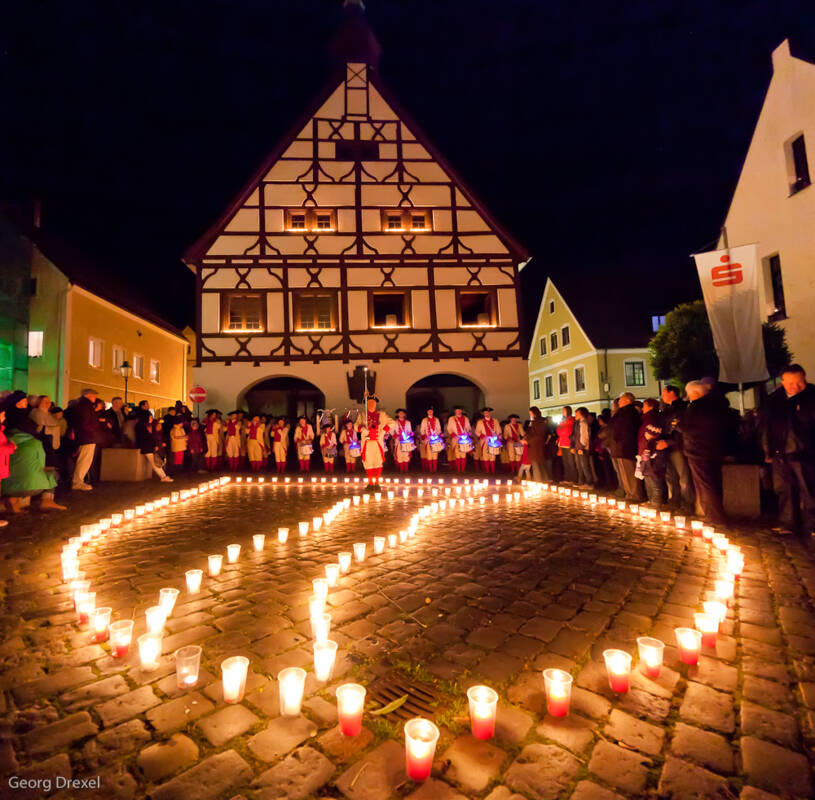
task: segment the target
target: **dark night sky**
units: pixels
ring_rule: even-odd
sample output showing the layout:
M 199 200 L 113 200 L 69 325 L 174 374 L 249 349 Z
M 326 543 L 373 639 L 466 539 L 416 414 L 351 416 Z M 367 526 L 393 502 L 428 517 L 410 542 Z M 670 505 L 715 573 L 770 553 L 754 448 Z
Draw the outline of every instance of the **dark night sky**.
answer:
M 815 50 L 814 0 L 627 0 L 621 3 L 594 0 L 368 0 L 368 17 L 384 48 L 380 74 L 464 178 L 537 259 L 524 277 L 529 314 L 534 314 L 546 274 L 583 273 L 588 281 L 626 281 L 649 315 L 698 294 L 698 285 L 688 254 L 714 240 L 727 208 L 771 74 L 770 51 L 787 36 L 794 54 L 811 60 Z M 23 2 L 4 20 L 0 144 L 0 201 L 40 195 L 44 203 L 43 223 L 110 269 L 135 278 L 155 296 L 163 313 L 178 325 L 191 320 L 192 283 L 179 255 L 212 222 L 330 75 L 325 45 L 337 24 L 341 0 L 143 0 L 139 2 Z

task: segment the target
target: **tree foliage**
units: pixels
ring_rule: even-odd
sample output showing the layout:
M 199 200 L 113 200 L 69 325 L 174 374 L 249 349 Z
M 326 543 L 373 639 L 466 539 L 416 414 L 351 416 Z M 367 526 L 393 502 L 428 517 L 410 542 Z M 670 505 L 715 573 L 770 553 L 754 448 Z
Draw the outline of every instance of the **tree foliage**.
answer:
M 689 381 L 706 376 L 718 376 L 719 365 L 708 317 L 703 300 L 679 305 L 666 315 L 665 323 L 661 326 L 650 342 L 651 363 L 657 379 L 679 383 L 683 385 Z M 773 323 L 765 323 L 762 331 L 768 370 L 771 377 L 777 376 L 782 368 L 792 360 L 792 355 L 787 347 L 784 329 Z

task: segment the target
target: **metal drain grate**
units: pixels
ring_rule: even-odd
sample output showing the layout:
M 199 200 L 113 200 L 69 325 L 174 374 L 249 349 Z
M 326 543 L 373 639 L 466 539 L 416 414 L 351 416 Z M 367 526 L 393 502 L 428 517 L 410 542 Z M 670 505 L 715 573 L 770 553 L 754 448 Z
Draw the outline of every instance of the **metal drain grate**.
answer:
M 439 696 L 432 688 L 426 685 L 407 682 L 394 678 L 384 678 L 375 682 L 369 689 L 369 696 L 374 709 L 383 707 L 404 695 L 408 695 L 406 702 L 397 709 L 384 717 L 407 720 L 417 716 L 422 716 L 432 718 L 436 713 Z

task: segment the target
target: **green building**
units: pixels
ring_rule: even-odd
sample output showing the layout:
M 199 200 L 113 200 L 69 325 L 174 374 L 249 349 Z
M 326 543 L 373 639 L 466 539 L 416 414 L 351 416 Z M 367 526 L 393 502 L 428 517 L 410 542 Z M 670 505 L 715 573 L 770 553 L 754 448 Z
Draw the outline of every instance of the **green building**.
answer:
M 13 224 L 0 214 L 0 391 L 12 389 L 28 390 L 28 341 L 29 307 L 31 288 L 30 272 L 31 256 L 31 244 L 25 237 L 21 236 Z

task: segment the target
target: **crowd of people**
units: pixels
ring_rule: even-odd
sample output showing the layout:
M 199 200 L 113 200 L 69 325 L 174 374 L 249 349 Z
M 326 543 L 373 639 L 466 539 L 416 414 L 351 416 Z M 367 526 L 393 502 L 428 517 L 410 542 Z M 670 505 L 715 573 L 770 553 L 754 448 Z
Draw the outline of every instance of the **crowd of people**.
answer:
M 292 420 L 236 410 L 226 413 L 208 408 L 200 420 L 180 401 L 157 417 L 145 401 L 128 406 L 117 396 L 108 404 L 90 387 L 61 410 L 46 396 L 28 396 L 21 390 L 0 395 L 0 494 L 9 513 L 17 513 L 32 500 L 43 510 L 64 509 L 53 499 L 57 487 L 88 492 L 99 477 L 102 452 L 107 447 L 136 447 L 160 481 L 171 482 L 176 474 L 228 470 L 276 471 L 321 469 L 332 474 L 338 462 L 346 473 L 353 473 L 360 462 L 372 484 L 387 464 L 402 472 L 415 465 L 431 475 L 441 467 L 460 474 L 471 467 L 485 474 L 497 473 L 612 492 L 629 501 L 693 515 L 698 503 L 705 518 L 717 526 L 727 525 L 722 492 L 722 464 L 728 459 L 766 464 L 778 502 L 778 532 L 815 533 L 815 390 L 799 365 L 792 364 L 781 373 L 781 386 L 765 400 L 761 412 L 738 416 L 712 378 L 689 382 L 683 394 L 676 386 L 665 385 L 660 397 L 640 401 L 627 391 L 599 413 L 565 406 L 559 418 L 546 417 L 533 405 L 525 422 L 515 413 L 499 421 L 488 406 L 471 418 L 459 405 L 441 419 L 432 406 L 415 425 L 401 407 L 392 418 L 378 407 L 378 398 L 366 397 L 365 411 L 353 409 L 340 416 L 325 412 Z

